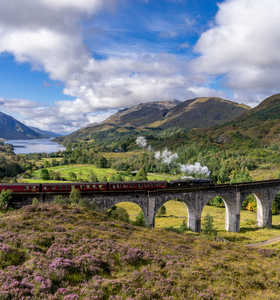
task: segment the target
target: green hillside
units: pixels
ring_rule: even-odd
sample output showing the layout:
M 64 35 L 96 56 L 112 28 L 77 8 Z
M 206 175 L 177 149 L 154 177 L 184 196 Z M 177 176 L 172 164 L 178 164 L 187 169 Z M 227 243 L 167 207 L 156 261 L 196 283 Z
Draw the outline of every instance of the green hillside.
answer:
M 244 143 L 266 145 L 279 144 L 280 140 L 280 94 L 276 94 L 266 99 L 257 106 L 231 121 L 215 128 L 211 128 L 204 131 L 193 132 L 195 138 L 200 135 L 206 136 L 215 143 L 219 144 L 223 144 L 226 146 L 230 146 L 235 144 L 236 139 Z

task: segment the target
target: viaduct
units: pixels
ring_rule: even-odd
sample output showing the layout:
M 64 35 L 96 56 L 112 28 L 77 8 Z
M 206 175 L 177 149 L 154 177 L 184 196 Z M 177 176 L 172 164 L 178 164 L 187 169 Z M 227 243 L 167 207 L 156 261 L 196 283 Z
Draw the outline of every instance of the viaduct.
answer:
M 193 231 L 200 232 L 201 228 L 201 214 L 204 207 L 210 200 L 217 196 L 221 196 L 226 206 L 225 229 L 231 232 L 240 232 L 240 212 L 242 203 L 248 195 L 252 194 L 256 197 L 257 203 L 257 223 L 259 227 L 272 227 L 272 204 L 276 195 L 280 190 L 280 180 L 269 180 L 267 181 L 261 181 L 246 183 L 217 185 L 207 186 L 196 186 L 191 188 L 167 189 L 152 191 L 104 192 L 82 193 L 82 197 L 86 198 L 94 203 L 97 209 L 104 210 L 108 209 L 121 202 L 132 202 L 138 204 L 143 211 L 147 225 L 153 227 L 155 222 L 155 216 L 159 208 L 168 201 L 176 199 L 185 203 L 188 210 L 188 227 Z M 40 193 L 36 194 L 14 195 L 13 203 L 17 208 L 31 203 L 32 198 L 36 197 L 43 201 L 51 201 L 58 193 L 49 194 Z

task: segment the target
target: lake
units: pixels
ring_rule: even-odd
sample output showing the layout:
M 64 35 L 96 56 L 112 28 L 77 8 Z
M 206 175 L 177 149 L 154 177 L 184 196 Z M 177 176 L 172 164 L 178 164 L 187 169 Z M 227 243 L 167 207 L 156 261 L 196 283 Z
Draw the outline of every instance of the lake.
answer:
M 55 142 L 51 141 L 51 139 L 30 139 L 28 140 L 7 140 L 6 143 L 11 144 L 14 146 L 14 152 L 17 154 L 42 153 L 41 152 L 47 153 L 51 153 L 65 150 L 65 147 Z

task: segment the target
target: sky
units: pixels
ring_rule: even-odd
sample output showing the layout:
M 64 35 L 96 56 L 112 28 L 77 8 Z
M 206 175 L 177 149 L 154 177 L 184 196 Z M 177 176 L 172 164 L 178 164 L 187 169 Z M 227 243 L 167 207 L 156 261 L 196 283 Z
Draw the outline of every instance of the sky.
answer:
M 267 97 L 279 92 L 280 64 L 280 0 L 274 0 L 79 0 L 11 0 L 0 2 L 0 110 L 31 126 L 66 134 L 93 123 L 102 121 L 115 112 L 122 108 L 146 102 L 177 99 L 182 101 L 196 97 L 218 96 L 254 107 Z

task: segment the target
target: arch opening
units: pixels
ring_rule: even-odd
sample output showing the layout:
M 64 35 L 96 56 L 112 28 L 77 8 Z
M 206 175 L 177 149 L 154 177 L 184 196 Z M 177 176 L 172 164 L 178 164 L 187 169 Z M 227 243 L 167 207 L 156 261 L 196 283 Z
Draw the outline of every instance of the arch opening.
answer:
M 276 229 L 280 229 L 280 192 L 278 192 L 274 198 L 273 200 L 272 207 L 272 227 Z
M 257 230 L 258 228 L 258 213 L 260 217 L 262 214 L 262 204 L 260 199 L 254 193 L 250 193 L 252 194 L 247 195 L 241 204 L 240 219 L 240 231 L 242 232 L 252 230 Z
M 214 232 L 215 231 L 222 231 L 227 230 L 228 226 L 228 213 L 229 209 L 226 202 L 223 197 L 219 196 L 215 196 L 215 197 L 208 201 L 204 206 L 202 210 L 201 219 L 201 225 L 202 231 L 204 231 L 206 226 L 207 221 L 209 215 L 212 219 L 213 223 L 212 223 Z
M 186 203 L 178 199 L 172 199 L 174 200 L 169 200 L 164 203 L 156 212 L 155 217 L 155 227 L 160 228 L 165 228 L 176 231 L 179 231 L 183 232 L 187 230 L 188 224 L 188 218 L 189 214 L 188 209 Z
M 133 202 L 128 202 L 122 201 L 124 202 L 119 202 L 112 207 L 115 207 L 120 210 L 119 211 L 123 210 L 127 213 L 128 219 L 127 221 L 134 224 L 138 223 L 137 225 L 141 225 L 142 226 L 146 225 L 146 219 L 142 208 L 137 204 Z M 120 213 L 123 215 L 124 215 L 124 213 Z
M 272 205 L 273 201 L 263 193 L 257 194 L 259 193 L 252 193 L 248 195 L 243 201 L 241 207 L 242 208 L 241 213 L 241 231 L 255 230 L 266 227 L 270 228 L 272 225 Z

